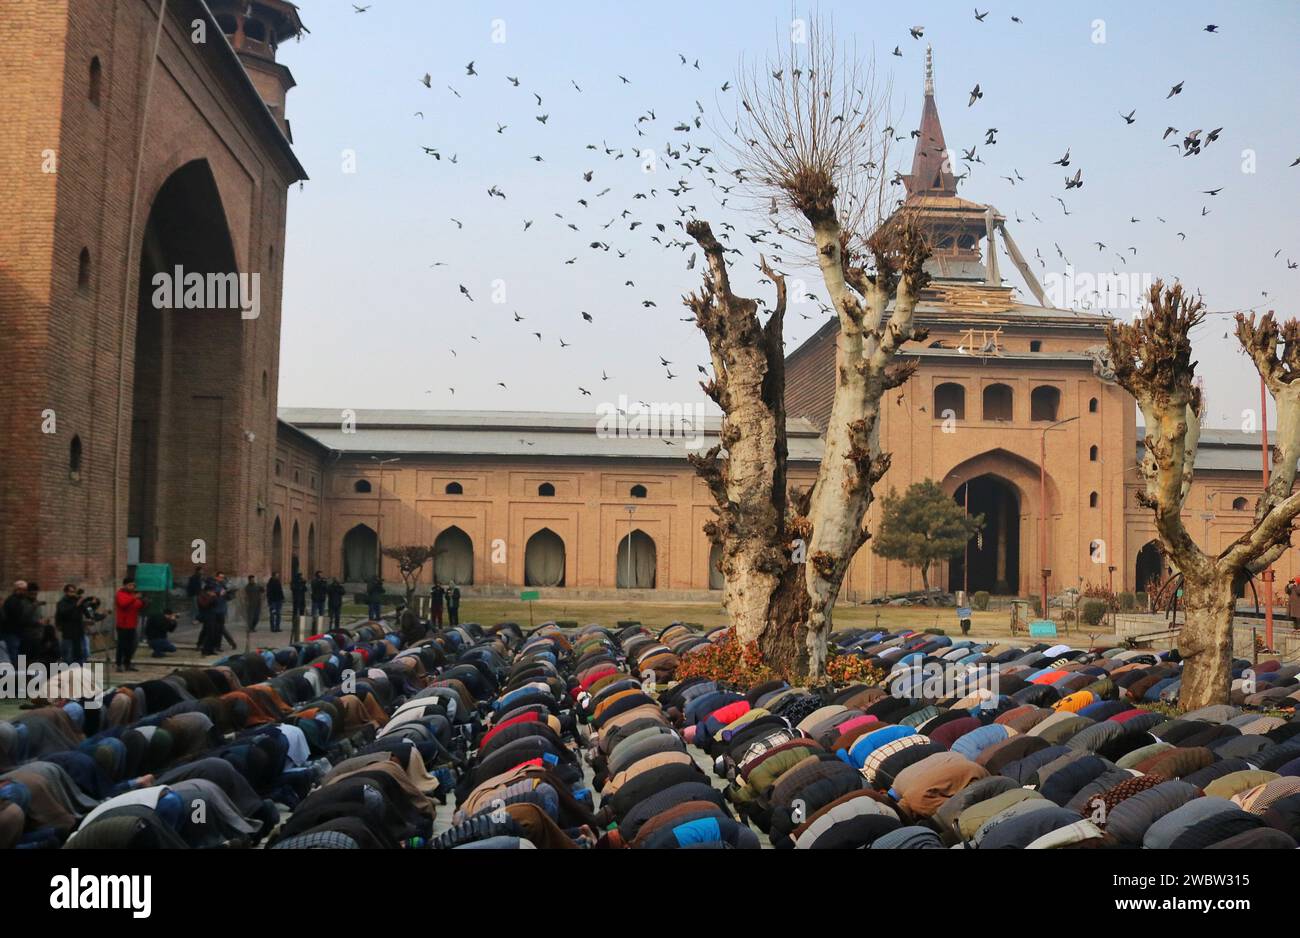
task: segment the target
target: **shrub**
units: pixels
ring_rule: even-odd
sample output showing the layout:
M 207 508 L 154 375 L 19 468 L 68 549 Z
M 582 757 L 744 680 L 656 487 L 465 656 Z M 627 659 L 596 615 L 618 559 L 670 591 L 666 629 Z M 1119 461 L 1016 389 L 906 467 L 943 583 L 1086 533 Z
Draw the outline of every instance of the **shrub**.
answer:
M 858 655 L 840 654 L 832 654 L 827 660 L 825 672 L 827 678 L 832 684 L 843 685 L 860 683 L 870 685 L 882 684 L 886 673 L 871 664 L 867 658 Z
M 1108 611 L 1115 611 L 1119 609 L 1119 601 L 1117 595 L 1105 586 L 1086 583 L 1082 595 L 1085 599 L 1094 599 L 1103 602 Z
M 1119 594 L 1119 606 L 1121 611 L 1126 612 L 1131 612 L 1137 609 L 1138 601 L 1136 594 L 1129 592 L 1123 592 Z
M 1090 599 L 1082 604 L 1080 613 L 1082 621 L 1089 626 L 1097 626 L 1101 621 L 1107 610 L 1106 603 L 1100 600 Z
M 675 678 L 679 680 L 699 676 L 747 689 L 755 685 L 784 676 L 778 674 L 761 660 L 761 654 L 757 646 L 753 644 L 743 648 L 738 641 L 734 628 L 729 628 L 721 637 L 683 657 L 675 672 Z
M 990 600 L 990 593 L 986 591 L 977 591 L 971 596 L 972 608 L 979 611 L 987 611 Z

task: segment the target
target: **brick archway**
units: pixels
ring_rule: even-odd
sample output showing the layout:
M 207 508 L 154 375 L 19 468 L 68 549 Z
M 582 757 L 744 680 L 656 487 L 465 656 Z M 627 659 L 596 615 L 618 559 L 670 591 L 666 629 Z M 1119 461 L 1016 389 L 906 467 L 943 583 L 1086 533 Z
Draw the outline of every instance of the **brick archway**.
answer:
M 1018 591 L 1022 594 L 1032 593 L 1039 582 L 1043 565 L 1039 558 L 1040 478 L 1038 466 L 1024 457 L 1000 448 L 987 451 L 954 465 L 942 478 L 941 485 L 949 495 L 955 496 L 961 487 L 981 477 L 989 476 L 1008 486 L 1015 497 L 1019 515 L 1018 550 Z M 1057 485 L 1049 472 L 1046 480 L 1047 522 L 1047 565 L 1050 569 L 1057 549 L 1053 531 L 1052 516 L 1060 512 L 1061 501 Z
M 144 227 L 140 255 L 131 405 L 127 537 L 138 539 L 140 561 L 184 564 L 199 540 L 203 542 L 209 563 L 232 565 L 241 517 L 230 508 L 243 489 L 239 482 L 249 471 L 242 413 L 247 386 L 239 290 L 227 291 L 223 300 L 207 285 L 231 286 L 230 276 L 240 274 L 222 197 L 208 161 L 198 158 L 179 167 L 158 187 Z M 199 276 L 199 289 L 190 278 Z

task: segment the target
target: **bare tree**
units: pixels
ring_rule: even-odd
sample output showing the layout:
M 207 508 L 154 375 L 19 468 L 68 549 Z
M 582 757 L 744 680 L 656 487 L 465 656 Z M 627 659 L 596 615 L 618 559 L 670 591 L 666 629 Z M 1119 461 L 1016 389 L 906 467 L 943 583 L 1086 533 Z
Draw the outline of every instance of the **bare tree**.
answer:
M 1278 428 L 1270 482 L 1256 505 L 1253 526 L 1216 555 L 1206 554 L 1191 538 L 1180 515 L 1192 481 L 1205 402 L 1194 379 L 1190 331 L 1204 320 L 1203 301 L 1188 295 L 1179 283 L 1167 287 L 1159 280 L 1150 288 L 1147 311 L 1132 323 L 1108 326 L 1108 348 L 1119 384 L 1135 397 L 1144 418 L 1146 453 L 1139 468 L 1146 484 L 1139 501 L 1153 512 L 1159 541 L 1166 557 L 1181 574 L 1186 619 L 1178 641 L 1184 664 L 1178 701 L 1186 710 L 1229 701 L 1234 600 L 1249 577 L 1271 565 L 1290 545 L 1293 520 L 1300 512 L 1300 493 L 1293 492 L 1300 444 L 1300 324 L 1291 319 L 1280 327 L 1271 311 L 1260 320 L 1237 313 L 1236 335 L 1276 402 Z
M 408 607 L 412 606 L 415 594 L 424 565 L 435 558 L 440 551 L 429 545 L 408 545 L 383 549 L 383 555 L 396 561 L 405 585 L 405 602 Z
M 838 53 L 832 32 L 814 24 L 805 43 L 737 80 L 742 105 L 734 125 L 735 176 L 771 215 L 776 231 L 811 248 L 838 320 L 834 397 L 818 477 L 809 491 L 787 492 L 785 386 L 782 332 L 787 299 L 785 278 L 761 258 L 760 269 L 775 285 L 776 303 L 765 323 L 759 319 L 759 302 L 733 293 L 724 249 L 705 222 L 694 220 L 686 228 L 707 257 L 703 289 L 684 298 L 709 342 L 714 376 L 702 387 L 724 412 L 721 445 L 691 459 L 716 500 L 716 517 L 705 530 L 721 547 L 725 605 L 742 643 L 756 642 L 770 665 L 788 674 L 822 673 L 834 606 L 850 561 L 869 536 L 864 524 L 874 485 L 889 467 L 889 455 L 880 450 L 879 425 L 881 396 L 910 378 L 916 363 L 894 360 L 904 342 L 925 337 L 913 324 L 913 308 L 928 279 L 922 268 L 930 250 L 915 220 L 904 210 L 883 221 L 890 192 L 885 168 L 892 129 L 885 126 L 887 97 L 876 90 L 870 68 Z

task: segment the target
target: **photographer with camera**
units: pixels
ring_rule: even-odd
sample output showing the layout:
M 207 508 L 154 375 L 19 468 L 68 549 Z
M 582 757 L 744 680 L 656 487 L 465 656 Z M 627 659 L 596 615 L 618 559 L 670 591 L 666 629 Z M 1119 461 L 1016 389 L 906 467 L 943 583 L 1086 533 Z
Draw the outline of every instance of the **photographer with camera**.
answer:
M 116 658 L 116 666 L 119 670 L 130 671 L 137 670 L 132 663 L 132 658 L 136 649 L 139 615 L 148 603 L 137 591 L 134 577 L 125 580 L 115 596 L 115 625 L 117 641 Z
M 88 624 L 100 622 L 107 618 L 107 614 L 99 611 L 101 603 L 95 596 L 85 596 L 84 590 L 67 583 L 55 611 L 55 624 L 59 632 L 61 659 L 64 663 L 73 664 L 85 663 L 88 657 Z

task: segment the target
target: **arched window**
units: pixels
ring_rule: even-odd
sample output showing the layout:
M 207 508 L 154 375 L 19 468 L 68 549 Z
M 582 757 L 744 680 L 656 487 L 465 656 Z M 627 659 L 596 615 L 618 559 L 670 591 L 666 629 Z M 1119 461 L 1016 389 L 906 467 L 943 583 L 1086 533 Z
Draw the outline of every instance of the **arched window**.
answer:
M 91 256 L 88 248 L 83 248 L 80 253 L 78 265 L 77 286 L 78 291 L 84 294 L 89 292 L 91 276 Z
M 99 57 L 93 57 L 89 65 L 88 98 L 93 105 L 97 107 L 101 104 L 102 77 L 102 66 Z
M 71 441 L 69 451 L 69 468 L 70 478 L 74 481 L 79 481 L 82 461 L 82 444 L 79 435 L 74 435 Z
M 1098 507 L 1099 501 L 1099 495 L 1096 491 L 1090 493 L 1089 498 L 1089 507 L 1094 508 Z
M 1238 497 L 1233 500 L 1232 505 L 1232 509 L 1236 511 L 1243 511 L 1247 509 L 1248 500 L 1244 497 Z
M 1089 450 L 1089 460 L 1094 462 L 1098 460 L 1099 451 L 1097 445 L 1092 445 Z
M 1011 388 L 1004 384 L 993 384 L 986 387 L 983 392 L 983 419 L 987 421 L 1009 421 L 1013 419 L 1013 393 Z
M 1094 397 L 1089 400 L 1088 408 L 1090 413 L 1094 413 L 1098 412 L 1099 406 L 1098 399 Z
M 1058 419 L 1058 415 L 1060 399 L 1060 390 L 1054 386 L 1045 385 L 1034 388 L 1031 393 L 1031 421 L 1054 421 Z
M 453 495 L 459 495 L 463 494 L 463 488 L 460 482 L 450 482 L 445 487 L 444 494 Z
M 553 484 L 546 482 L 538 486 L 538 496 L 551 497 L 555 495 L 555 488 Z
M 630 492 L 630 496 L 636 498 L 647 498 L 647 490 L 645 486 L 640 484 L 638 484 L 631 487 Z
M 368 480 L 363 479 L 355 481 L 354 485 L 354 491 L 358 493 L 369 493 L 373 490 L 371 484 Z
M 959 384 L 949 382 L 936 385 L 934 392 L 934 419 L 947 419 L 951 410 L 951 417 L 961 420 L 965 420 L 965 388 Z

